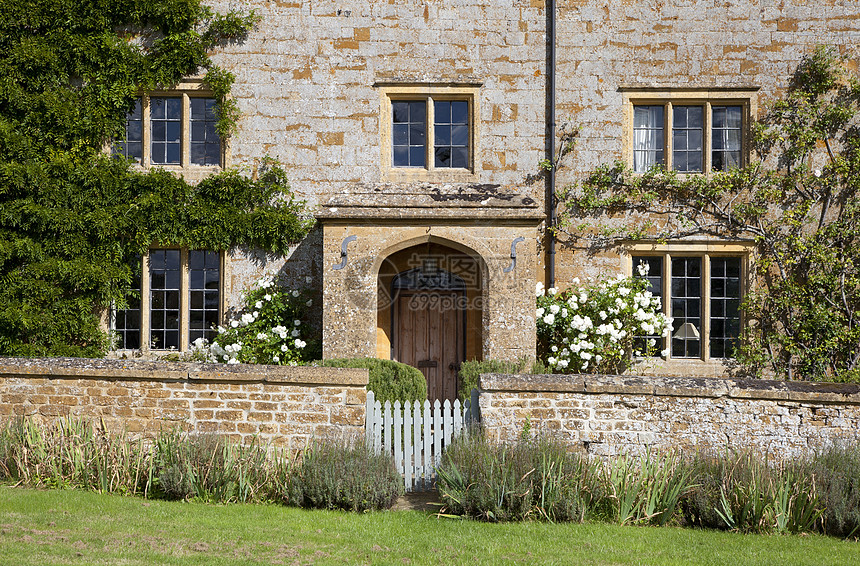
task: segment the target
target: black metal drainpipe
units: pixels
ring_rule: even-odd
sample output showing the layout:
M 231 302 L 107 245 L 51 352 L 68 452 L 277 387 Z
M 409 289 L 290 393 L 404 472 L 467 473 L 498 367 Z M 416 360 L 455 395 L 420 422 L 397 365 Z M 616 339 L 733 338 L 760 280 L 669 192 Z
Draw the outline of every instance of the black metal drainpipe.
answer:
M 548 99 L 547 132 L 548 137 L 547 150 L 549 162 L 553 165 L 549 171 L 549 176 L 547 185 L 546 204 L 548 209 L 547 234 L 548 255 L 547 260 L 547 287 L 555 287 L 555 269 L 556 241 L 552 229 L 556 223 L 556 201 L 555 196 L 556 186 L 555 154 L 556 122 L 555 109 L 556 103 L 556 11 L 555 0 L 547 0 L 548 38 L 548 60 L 547 64 L 548 84 Z

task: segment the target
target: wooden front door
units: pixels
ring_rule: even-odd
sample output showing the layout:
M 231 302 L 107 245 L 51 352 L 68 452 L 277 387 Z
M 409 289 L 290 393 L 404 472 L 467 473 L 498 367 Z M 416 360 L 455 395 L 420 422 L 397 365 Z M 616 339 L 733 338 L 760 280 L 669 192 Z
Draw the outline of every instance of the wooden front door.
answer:
M 396 360 L 417 367 L 427 379 L 429 400 L 455 400 L 457 396 L 457 375 L 460 364 L 464 359 L 463 309 L 459 302 L 462 294 L 455 291 L 430 291 L 400 292 L 396 299 L 394 329 L 394 356 Z

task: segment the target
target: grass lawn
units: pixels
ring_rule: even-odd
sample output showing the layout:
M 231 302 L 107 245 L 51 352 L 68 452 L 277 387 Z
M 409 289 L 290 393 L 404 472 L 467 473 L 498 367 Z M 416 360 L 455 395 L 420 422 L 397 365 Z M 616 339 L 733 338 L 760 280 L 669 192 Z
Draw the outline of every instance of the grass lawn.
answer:
M 619 527 L 601 524 L 550 524 L 540 523 L 490 524 L 441 518 L 415 511 L 378 512 L 360 515 L 337 512 L 309 511 L 270 505 L 215 505 L 154 501 L 76 491 L 41 491 L 0 486 L 0 565 L 95 564 L 147 565 L 152 564 L 483 564 L 512 563 L 535 564 L 705 564 L 738 566 L 744 564 L 777 565 L 860 564 L 860 544 L 819 536 L 757 536 L 674 528 Z

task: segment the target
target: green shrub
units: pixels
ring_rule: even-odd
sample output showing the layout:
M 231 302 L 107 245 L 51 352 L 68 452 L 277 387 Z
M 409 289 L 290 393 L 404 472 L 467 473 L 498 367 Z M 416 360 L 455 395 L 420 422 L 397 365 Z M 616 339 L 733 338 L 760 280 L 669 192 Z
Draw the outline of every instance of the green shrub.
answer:
M 0 431 L 0 480 L 9 480 L 30 487 L 66 487 L 90 489 L 105 493 L 147 494 L 151 484 L 152 451 L 141 442 L 130 440 L 123 434 L 109 434 L 89 421 L 72 418 L 61 419 L 49 425 L 41 425 L 30 418 L 7 421 Z
M 746 532 L 801 532 L 814 530 L 824 509 L 815 483 L 820 481 L 811 472 L 811 464 L 803 460 L 791 463 L 778 462 L 771 465 L 752 452 L 727 452 L 721 455 L 697 454 L 690 462 L 693 485 L 682 499 L 681 507 L 687 524 L 708 528 L 731 529 Z
M 195 499 L 220 503 L 261 501 L 267 499 L 270 470 L 277 467 L 276 461 L 281 455 L 275 452 L 269 456 L 266 448 L 254 443 L 243 445 L 229 441 L 225 437 L 213 434 L 188 435 L 173 431 L 159 436 L 156 441 L 157 450 L 155 468 L 161 493 L 168 499 Z
M 485 373 L 501 373 L 510 374 L 533 373 L 545 373 L 545 368 L 541 362 L 530 363 L 528 359 L 522 358 L 515 362 L 495 360 L 474 360 L 462 362 L 458 375 L 458 396 L 463 401 L 470 399 L 472 389 L 477 388 L 480 374 Z
M 375 453 L 362 442 L 351 443 L 328 440 L 314 442 L 303 454 L 301 460 L 282 496 L 282 501 L 303 507 L 326 509 L 342 509 L 355 511 L 378 510 L 389 508 L 404 490 L 403 479 L 394 467 L 393 457 L 389 454 Z
M 806 467 L 807 477 L 814 478 L 824 512 L 819 520 L 819 529 L 826 534 L 842 537 L 860 537 L 860 445 L 856 444 L 849 445 L 838 445 L 830 447 L 818 453 L 809 460 Z
M 373 391 L 376 399 L 381 402 L 390 401 L 417 401 L 422 402 L 427 399 L 427 382 L 423 374 L 416 368 L 396 361 L 372 358 L 357 358 L 353 359 L 330 359 L 319 362 L 325 367 L 360 368 L 369 370 L 369 379 L 368 390 Z
M 584 520 L 590 511 L 598 465 L 567 451 L 562 443 L 547 439 L 526 440 L 512 444 L 491 444 L 482 434 L 469 434 L 458 439 L 448 447 L 437 470 L 439 493 L 449 512 L 490 521 L 505 521 L 531 518 L 557 521 Z

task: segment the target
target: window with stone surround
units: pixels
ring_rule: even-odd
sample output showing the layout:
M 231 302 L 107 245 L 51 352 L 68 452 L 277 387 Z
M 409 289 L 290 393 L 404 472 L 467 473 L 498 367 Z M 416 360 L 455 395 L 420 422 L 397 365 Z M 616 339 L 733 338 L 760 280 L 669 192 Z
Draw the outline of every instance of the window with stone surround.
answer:
M 634 171 L 644 173 L 655 165 L 664 165 L 667 169 L 687 174 L 708 173 L 742 167 L 747 163 L 749 151 L 749 130 L 750 118 L 754 113 L 754 89 L 675 90 L 671 89 L 622 88 L 628 119 L 625 153 Z
M 474 181 L 477 146 L 476 118 L 478 114 L 478 85 L 429 85 L 377 84 L 381 94 L 381 164 L 384 177 L 388 180 L 403 180 Z
M 116 348 L 122 350 L 186 350 L 193 341 L 201 337 L 212 340 L 221 318 L 223 290 L 223 254 L 212 250 L 152 249 L 135 267 L 135 274 L 126 309 L 112 309 L 110 327 L 116 339 Z
M 215 128 L 217 120 L 215 98 L 197 82 L 183 82 L 174 90 L 147 93 L 138 98 L 132 111 L 127 115 L 125 139 L 114 141 L 112 148 L 112 154 L 129 158 L 144 167 L 159 166 L 182 172 L 201 175 L 222 168 L 226 156 L 222 142 Z
M 648 279 L 653 295 L 660 297 L 665 313 L 674 319 L 671 336 L 668 341 L 658 336 L 641 336 L 639 340 L 654 340 L 661 350 L 666 348 L 669 358 L 709 360 L 733 357 L 739 335 L 743 317 L 740 307 L 747 285 L 749 253 L 751 248 L 746 244 L 701 244 L 680 242 L 662 245 L 643 243 L 632 244 L 628 251 L 628 272 Z M 639 275 L 639 265 L 647 266 L 647 275 Z

